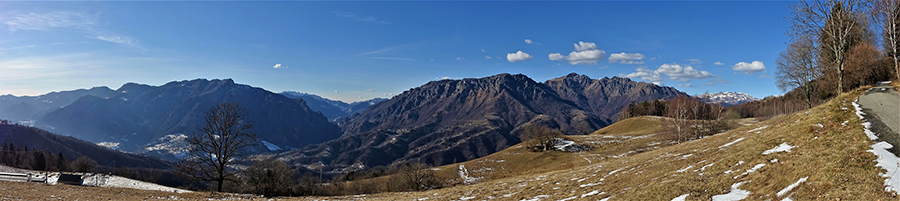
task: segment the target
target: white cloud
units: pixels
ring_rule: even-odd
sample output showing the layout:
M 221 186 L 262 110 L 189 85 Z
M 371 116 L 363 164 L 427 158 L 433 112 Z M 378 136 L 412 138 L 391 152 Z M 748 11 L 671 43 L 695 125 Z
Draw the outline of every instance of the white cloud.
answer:
M 524 61 L 525 60 L 531 59 L 534 57 L 530 55 L 520 50 L 521 51 L 519 51 L 515 53 L 508 53 L 507 56 L 507 60 L 510 62 Z
M 363 22 L 371 23 L 376 24 L 390 25 L 394 23 L 391 22 L 377 19 L 371 16 L 362 17 L 350 12 L 343 12 L 333 11 L 333 12 L 336 16 L 355 20 Z
M 57 29 L 63 29 L 74 30 L 86 35 L 85 37 L 134 47 L 139 47 L 139 41 L 130 37 L 109 33 L 98 26 L 98 15 L 81 12 L 62 11 L 43 13 L 12 11 L 0 14 L 0 23 L 6 24 L 8 28 L 12 33 L 18 30 L 47 31 Z
M 611 54 L 609 58 L 608 57 L 609 63 L 613 63 L 617 62 L 625 64 L 644 64 L 641 60 L 645 58 L 645 56 L 639 53 L 632 53 L 632 54 L 621 52 L 623 53 L 615 53 Z
M 579 41 L 579 43 L 575 44 L 574 44 L 576 51 L 580 51 L 595 50 L 599 49 L 597 45 L 595 43 Z
M 486 59 L 491 59 L 491 57 L 489 56 L 485 56 Z
M 486 50 L 485 49 L 481 49 L 481 52 L 486 52 Z
M 61 12 L 38 13 L 31 12 L 27 13 L 21 12 L 9 12 L 0 14 L 0 21 L 8 26 L 9 31 L 24 30 L 47 30 L 55 28 L 87 28 L 97 24 L 96 16 L 85 13 L 78 12 L 60 11 Z
M 368 58 L 383 60 L 392 60 L 409 61 L 417 61 L 416 59 L 400 57 L 370 57 Z
M 555 61 L 561 61 L 566 59 L 567 58 L 559 53 L 553 53 L 549 55 L 549 59 Z
M 663 79 L 662 75 L 668 76 L 670 80 L 674 80 L 678 81 L 687 82 L 698 79 L 714 78 L 716 76 L 706 71 L 697 70 L 690 66 L 682 66 L 678 64 L 664 64 L 655 70 L 648 69 L 645 67 L 638 67 L 635 72 L 625 75 L 620 75 L 629 78 L 639 78 L 642 80 L 659 84 Z
M 529 39 L 525 39 L 525 43 L 529 44 L 533 44 L 534 42 L 533 41 Z
M 550 60 L 559 61 L 566 60 L 572 65 L 585 64 L 589 65 L 593 64 L 597 64 L 597 62 L 605 57 L 605 51 L 599 49 L 596 44 L 589 42 L 585 42 L 581 41 L 575 44 L 574 43 L 575 51 L 571 52 L 568 56 L 564 56 L 559 53 L 553 53 L 548 55 Z
M 334 93 L 340 93 L 339 90 L 335 90 Z
M 661 83 L 664 79 L 660 74 L 660 73 L 642 66 L 643 67 L 638 67 L 635 72 L 625 75 L 619 75 L 621 76 L 633 79 L 635 78 L 639 78 L 644 81 L 655 83 L 655 84 L 660 85 Z
M 91 38 L 109 42 L 125 45 L 135 47 L 139 46 L 139 41 L 135 39 L 126 36 L 112 35 L 99 35 L 94 37 L 89 37 L 87 38 Z
M 765 71 L 765 67 L 763 63 L 759 61 L 754 61 L 750 63 L 744 62 L 740 62 L 736 64 L 733 66 L 733 70 L 737 71 L 741 71 L 747 74 L 753 74 L 757 72 L 764 71 Z
M 702 61 L 698 59 L 689 59 L 687 60 L 691 63 L 689 64 L 702 64 Z
M 679 87 L 694 87 L 692 84 L 688 83 L 686 84 L 682 84 L 676 85 Z
M 714 65 L 724 65 L 724 63 L 720 62 L 715 62 Z
M 457 57 L 456 60 L 459 61 L 465 61 L 466 59 L 461 57 Z
M 282 64 L 278 63 L 280 64 L 276 64 L 272 67 L 277 69 L 279 68 L 282 68 Z M 284 68 L 287 68 L 285 65 Z
M 376 89 L 368 89 L 365 91 L 370 92 L 376 92 Z
M 701 71 L 697 70 L 690 66 L 682 66 L 678 64 L 662 64 L 656 71 L 660 73 L 668 75 L 671 80 L 674 80 L 688 82 L 695 79 L 711 78 L 716 76 L 706 71 Z

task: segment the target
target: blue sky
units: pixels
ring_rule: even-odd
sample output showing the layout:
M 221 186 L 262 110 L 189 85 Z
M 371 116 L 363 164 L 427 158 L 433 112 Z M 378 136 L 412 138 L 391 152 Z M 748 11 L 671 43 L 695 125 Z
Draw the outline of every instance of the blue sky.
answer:
M 378 97 L 389 97 L 434 80 L 485 77 L 500 73 L 522 73 L 540 82 L 574 72 L 596 78 L 618 76 L 675 87 L 690 94 L 724 91 L 737 91 L 760 97 L 782 94 L 774 85 L 775 60 L 787 41 L 789 2 L 472 2 L 193 2 L 0 2 L 0 94 L 35 95 L 56 91 L 105 86 L 115 89 L 128 81 L 162 86 L 165 82 L 201 78 L 233 78 L 236 82 L 264 88 L 274 92 L 288 90 L 312 93 L 328 98 L 350 102 Z

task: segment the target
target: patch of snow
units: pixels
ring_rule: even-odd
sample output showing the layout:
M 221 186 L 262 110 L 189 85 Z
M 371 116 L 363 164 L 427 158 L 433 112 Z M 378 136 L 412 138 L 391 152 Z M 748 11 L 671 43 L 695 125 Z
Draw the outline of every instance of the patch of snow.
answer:
M 678 173 L 684 172 L 694 167 L 695 166 L 691 165 L 682 169 L 677 170 L 676 172 L 680 172 Z
M 790 152 L 792 148 L 796 148 L 796 146 L 791 146 L 786 143 L 782 143 L 774 148 L 767 150 L 762 153 L 762 155 L 766 155 L 779 152 Z
M 477 177 L 470 177 L 468 172 L 464 165 L 460 165 L 458 166 L 458 170 L 457 172 L 459 176 L 462 180 L 465 185 L 468 185 L 473 184 L 481 178 Z
M 600 200 L 598 201 L 607 201 L 613 197 L 611 196 Z
M 786 187 L 780 191 L 775 194 L 780 197 L 785 195 L 785 194 L 789 192 L 799 185 L 799 184 L 804 182 L 807 181 L 808 177 L 805 177 L 798 180 L 798 181 Z
M 743 181 L 745 182 L 740 182 L 736 183 L 731 186 L 731 190 L 729 193 L 720 195 L 712 196 L 712 200 L 715 201 L 736 201 L 744 199 L 748 197 L 751 193 L 750 191 L 742 190 L 737 188 L 750 181 Z
M 748 174 L 756 171 L 762 167 L 766 165 L 767 164 L 757 164 L 757 165 L 750 169 L 740 175 L 733 177 L 733 179 L 737 179 L 737 178 Z
M 751 133 L 753 132 L 760 131 L 758 130 L 764 129 L 768 127 L 768 124 L 767 126 L 764 126 L 754 129 L 747 131 Z
M 261 140 L 262 144 L 266 146 L 270 151 L 275 151 L 280 150 L 282 149 L 278 146 L 267 141 L 263 140 Z
M 554 148 L 560 151 L 569 152 L 579 152 L 586 151 L 590 150 L 590 147 L 580 144 L 576 144 L 575 142 L 559 138 L 555 138 L 554 141 Z
M 777 163 L 779 160 L 777 158 L 775 159 L 770 160 L 771 163 Z
M 895 155 L 888 150 L 894 146 L 886 142 L 878 142 L 877 144 L 871 145 L 872 149 L 867 151 L 874 153 L 878 157 L 876 165 L 887 171 L 884 173 L 880 173 L 879 175 L 885 178 L 885 190 L 888 191 L 900 192 L 900 176 L 897 176 L 896 174 L 900 165 L 900 159 Z
M 115 142 L 101 142 L 96 144 L 99 146 L 106 147 L 106 148 L 113 149 L 119 149 L 119 144 L 121 143 Z
M 191 192 L 191 191 L 175 188 L 169 187 L 147 182 L 140 181 L 122 177 L 100 174 L 93 174 L 82 176 L 83 181 L 82 185 L 89 186 L 109 187 L 120 188 L 128 188 L 144 190 L 153 190 L 171 192 L 180 193 Z
M 882 85 L 886 84 L 889 84 L 893 81 L 880 81 L 882 82 L 877 82 L 877 84 L 884 84 Z
M 740 138 L 739 138 L 731 142 L 725 144 L 721 146 L 719 146 L 720 149 L 730 146 L 734 144 L 743 140 L 745 139 L 742 137 Z
M 682 195 L 674 198 L 670 201 L 685 201 L 687 197 L 688 196 L 691 194 L 684 194 Z
M 467 200 L 475 198 L 475 196 L 470 196 L 472 197 L 462 197 L 458 199 L 460 200 Z
M 582 198 L 593 195 L 602 194 L 600 195 L 605 194 L 605 192 L 601 193 L 599 190 L 596 190 L 589 192 L 581 195 L 580 198 Z
M 548 195 L 539 195 L 537 196 L 536 196 L 530 199 L 526 199 L 528 200 L 523 199 L 522 201 L 538 201 L 542 199 L 543 198 L 551 197 Z

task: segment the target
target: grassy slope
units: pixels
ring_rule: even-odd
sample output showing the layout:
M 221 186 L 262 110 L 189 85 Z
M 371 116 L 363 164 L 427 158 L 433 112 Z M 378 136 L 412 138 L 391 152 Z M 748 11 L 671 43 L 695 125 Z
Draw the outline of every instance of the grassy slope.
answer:
M 877 174 L 884 171 L 875 165 L 876 156 L 868 152 L 872 143 L 865 135 L 859 119 L 855 117 L 851 103 L 863 90 L 856 90 L 848 94 L 842 95 L 827 103 L 809 110 L 775 118 L 702 139 L 619 158 L 609 157 L 586 166 L 540 174 L 514 176 L 471 185 L 422 192 L 404 193 L 388 193 L 362 196 L 357 198 L 392 200 L 403 200 L 423 198 L 443 200 L 467 198 L 475 200 L 491 199 L 512 200 L 539 198 L 546 200 L 556 200 L 569 198 L 597 200 L 610 197 L 614 200 L 668 200 L 689 193 L 688 200 L 708 200 L 713 196 L 730 192 L 734 183 L 746 182 L 738 188 L 752 193 L 745 200 L 780 200 L 787 197 L 797 200 L 830 199 L 851 200 L 897 200 L 896 196 L 884 191 L 884 179 Z M 789 152 L 780 152 L 767 155 L 761 153 L 783 143 L 796 147 Z M 782 196 L 775 194 L 804 177 L 809 179 Z M 743 174 L 758 164 L 766 164 L 754 172 Z M 744 139 L 729 146 L 721 147 L 740 138 Z M 345 199 L 353 197 L 339 197 L 331 199 Z

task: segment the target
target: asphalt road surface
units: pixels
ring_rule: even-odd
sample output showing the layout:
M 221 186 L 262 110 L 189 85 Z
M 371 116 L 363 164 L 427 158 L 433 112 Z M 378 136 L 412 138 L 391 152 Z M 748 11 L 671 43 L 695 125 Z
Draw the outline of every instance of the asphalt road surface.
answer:
M 880 140 L 886 141 L 895 146 L 890 150 L 895 154 L 900 154 L 900 143 L 900 136 L 897 131 L 900 131 L 900 95 L 896 88 L 883 84 L 879 84 L 878 86 L 870 90 L 860 97 L 858 102 L 863 109 L 867 121 L 872 123 L 872 131 L 876 133 Z

